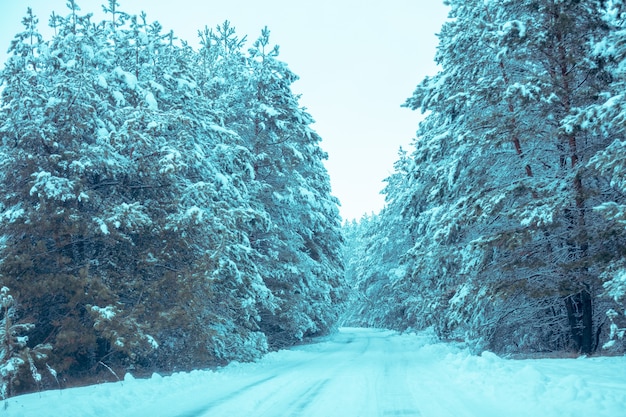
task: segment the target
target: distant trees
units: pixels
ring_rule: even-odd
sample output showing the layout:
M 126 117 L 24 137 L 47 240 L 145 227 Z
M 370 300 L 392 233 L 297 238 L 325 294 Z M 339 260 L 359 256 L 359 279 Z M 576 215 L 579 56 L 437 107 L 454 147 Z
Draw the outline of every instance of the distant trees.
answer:
M 387 206 L 378 215 L 365 216 L 357 222 L 345 223 L 344 228 L 346 244 L 344 249 L 346 280 L 353 290 L 351 307 L 345 319 L 351 324 L 365 326 L 404 327 L 407 320 L 403 303 L 401 299 L 403 293 L 395 286 L 406 273 L 401 261 L 406 252 L 412 247 L 416 239 L 414 232 L 407 228 L 402 213 L 403 207 L 411 202 L 412 189 L 406 181 L 411 181 L 407 176 L 413 162 L 402 149 L 399 153 L 399 159 L 395 164 L 396 172 L 386 179 L 387 186 L 385 188 Z
M 71 0 L 67 17 L 54 14 L 50 21 L 56 35 L 49 41 L 37 32 L 37 19 L 30 9 L 11 45 L 11 55 L 2 73 L 0 208 L 0 283 L 9 287 L 20 301 L 20 314 L 35 325 L 29 335 L 29 345 L 50 344 L 49 364 L 69 378 L 104 369 L 172 370 L 199 367 L 235 359 L 248 361 L 272 347 L 290 345 L 306 336 L 328 332 L 336 323 L 344 293 L 340 254 L 341 240 L 337 203 L 330 190 L 317 135 L 310 127 L 312 119 L 300 106 L 289 85 L 297 78 L 277 57 L 278 49 L 270 46 L 267 28 L 247 55 L 229 22 L 201 33 L 203 45 L 199 51 L 175 43 L 173 33 L 163 33 L 159 22 L 149 23 L 145 15 L 129 16 L 113 0 L 104 8 L 109 18 L 96 24 Z
M 392 287 L 397 300 L 383 306 L 387 292 L 377 294 L 381 300 L 378 310 L 367 312 L 380 325 L 402 328 L 434 326 L 440 336 L 470 340 L 478 350 L 487 348 L 502 352 L 559 350 L 572 349 L 591 354 L 608 338 L 607 311 L 624 310 L 607 295 L 606 288 L 618 288 L 624 245 L 623 224 L 619 226 L 620 208 L 624 203 L 623 185 L 618 180 L 624 162 L 617 157 L 621 122 L 617 108 L 621 95 L 618 66 L 621 23 L 618 3 L 608 6 L 603 2 L 559 2 L 547 0 L 527 2 L 450 1 L 452 19 L 442 27 L 437 60 L 442 69 L 436 76 L 423 80 L 405 106 L 430 112 L 418 130 L 408 170 L 397 171 L 404 185 L 387 191 L 389 201 L 403 201 L 399 212 L 405 228 L 412 230 L 411 246 L 396 262 L 405 275 L 378 287 Z M 398 216 L 390 213 L 391 204 L 381 214 L 380 223 L 387 224 Z

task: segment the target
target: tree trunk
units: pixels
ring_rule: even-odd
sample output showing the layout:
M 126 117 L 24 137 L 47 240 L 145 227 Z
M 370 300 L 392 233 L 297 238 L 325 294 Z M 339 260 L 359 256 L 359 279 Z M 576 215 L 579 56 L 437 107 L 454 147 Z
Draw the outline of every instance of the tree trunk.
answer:
M 593 350 L 593 314 L 592 297 L 588 290 L 584 290 L 580 293 L 582 305 L 582 342 L 580 348 L 582 354 L 591 354 Z
M 578 351 L 583 354 L 591 354 L 593 350 L 593 314 L 591 294 L 587 290 L 583 290 L 576 294 L 568 296 L 565 300 L 565 304 L 569 323 L 571 331 L 571 337 Z

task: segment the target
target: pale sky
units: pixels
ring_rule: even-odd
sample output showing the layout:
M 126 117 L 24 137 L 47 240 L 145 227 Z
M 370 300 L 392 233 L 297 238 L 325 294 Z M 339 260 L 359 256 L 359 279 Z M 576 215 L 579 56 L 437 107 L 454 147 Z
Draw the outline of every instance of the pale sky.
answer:
M 280 57 L 301 79 L 292 86 L 295 92 L 302 95 L 301 102 L 317 122 L 312 127 L 323 137 L 322 148 L 330 155 L 326 165 L 330 176 L 333 194 L 341 200 L 340 212 L 345 221 L 381 210 L 385 198 L 379 194 L 384 185 L 383 179 L 392 173 L 399 146 L 407 148 L 415 134 L 420 117 L 419 113 L 399 107 L 423 78 L 436 72 L 434 61 L 437 41 L 436 34 L 445 20 L 447 9 L 440 0 L 210 0 L 118 0 L 121 10 L 131 14 L 146 11 L 149 21 L 159 21 L 167 32 L 172 28 L 176 36 L 196 47 L 198 28 L 214 27 L 227 19 L 233 24 L 241 37 L 248 34 L 248 40 L 255 40 L 264 26 L 268 26 L 271 32 L 270 40 L 281 47 Z M 29 5 L 40 19 L 40 31 L 45 31 L 51 10 L 63 15 L 67 14 L 66 0 L 0 0 L 0 61 L 4 62 L 10 41 L 21 28 L 21 20 Z M 93 12 L 97 22 L 102 18 L 101 7 L 107 0 L 76 0 L 84 13 Z

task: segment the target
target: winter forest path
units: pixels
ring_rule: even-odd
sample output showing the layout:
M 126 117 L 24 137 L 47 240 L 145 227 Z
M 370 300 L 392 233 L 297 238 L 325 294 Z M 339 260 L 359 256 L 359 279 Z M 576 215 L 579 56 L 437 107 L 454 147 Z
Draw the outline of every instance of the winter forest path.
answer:
M 205 404 L 188 412 L 181 413 L 176 417 L 254 416 L 258 417 L 299 416 L 422 416 L 411 388 L 410 380 L 420 374 L 411 371 L 425 367 L 415 358 L 411 358 L 409 349 L 393 337 L 394 332 L 366 329 L 344 329 L 325 342 L 294 349 L 305 355 L 294 355 L 293 359 L 269 365 L 263 370 L 259 369 L 251 382 L 242 380 L 242 386 L 232 388 L 228 394 L 210 395 Z
M 3 416 L 38 417 L 54 416 L 111 417 L 390 417 L 503 417 L 556 417 L 586 415 L 597 417 L 614 417 L 623 413 L 626 402 L 626 357 L 573 359 L 508 360 L 487 352 L 477 357 L 457 346 L 437 342 L 428 332 L 403 335 L 390 331 L 371 329 L 343 328 L 336 334 L 311 344 L 268 354 L 256 363 L 240 364 L 234 363 L 218 371 L 198 371 L 140 380 L 128 376 L 121 382 L 60 391 L 50 391 L 11 398 Z
M 557 361 L 544 361 L 541 372 L 521 361 L 508 361 L 487 353 L 480 357 L 471 356 L 467 352 L 435 343 L 427 334 L 403 336 L 391 331 L 371 329 L 344 328 L 337 334 L 321 342 L 278 353 L 248 370 L 246 365 L 241 365 L 241 378 L 232 385 L 226 382 L 213 392 L 205 392 L 199 404 L 175 417 L 370 417 L 404 416 L 409 417 L 468 417 L 552 415 L 549 409 L 553 408 L 554 415 L 565 416 L 569 407 L 576 413 L 576 397 L 583 394 L 584 388 L 576 383 Z M 549 385 L 565 391 L 565 405 L 559 403 L 563 396 L 560 391 L 555 399 Z

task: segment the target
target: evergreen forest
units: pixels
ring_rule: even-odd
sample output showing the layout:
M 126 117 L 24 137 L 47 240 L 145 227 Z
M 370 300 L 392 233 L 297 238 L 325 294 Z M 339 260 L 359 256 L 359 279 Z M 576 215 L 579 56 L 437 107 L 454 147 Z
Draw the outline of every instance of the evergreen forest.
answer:
M 346 277 L 361 299 L 349 312 L 353 323 L 403 330 L 432 327 L 441 339 L 462 341 L 478 352 L 488 350 L 501 354 L 616 354 L 624 352 L 626 273 L 626 67 L 626 4 L 620 0 L 493 0 L 448 0 L 450 17 L 440 30 L 436 59 L 440 72 L 421 81 L 403 106 L 426 114 L 409 151 L 400 150 L 393 174 L 386 179 L 386 206 L 380 213 L 346 225 Z
M 311 126 L 313 119 L 290 88 L 298 78 L 281 59 L 266 27 L 252 43 L 228 22 L 198 30 L 200 47 L 194 48 L 143 14 L 127 15 L 116 0 L 107 0 L 105 20 L 97 22 L 73 0 L 68 0 L 65 12 L 49 16 L 50 38 L 41 34 L 38 16 L 29 8 L 0 76 L 0 398 L 27 391 L 120 379 L 127 372 L 145 375 L 219 366 L 230 362 L 255 360 L 269 351 L 288 347 L 334 331 L 340 325 L 376 327 L 406 331 L 432 329 L 440 339 L 462 342 L 474 350 L 523 357 L 534 355 L 623 354 L 626 350 L 626 22 L 626 4 L 620 0 L 445 0 L 451 14 L 439 32 L 438 73 L 421 81 L 403 106 L 425 114 L 409 150 L 400 149 L 393 173 L 385 180 L 386 205 L 379 213 L 342 224 L 338 201 L 332 194 L 320 137 Z
M 240 37 L 229 22 L 199 31 L 201 47 L 196 51 L 144 15 L 126 15 L 115 0 L 108 1 L 105 20 L 97 23 L 72 0 L 68 0 L 66 14 L 52 15 L 49 24 L 55 35 L 46 40 L 39 31 L 37 17 L 30 8 L 23 20 L 23 31 L 15 35 L 2 74 L 2 106 L 0 110 L 0 277 L 2 296 L 0 364 L 3 396 L 33 388 L 117 379 L 130 370 L 140 375 L 217 366 L 236 360 L 249 362 L 270 350 L 292 345 L 312 336 L 325 334 L 335 327 L 348 293 L 343 281 L 341 224 L 337 200 L 332 196 L 318 134 L 310 127 L 313 121 L 289 87 L 298 77 L 278 58 L 279 48 L 271 44 L 266 27 L 245 51 L 246 37 Z

